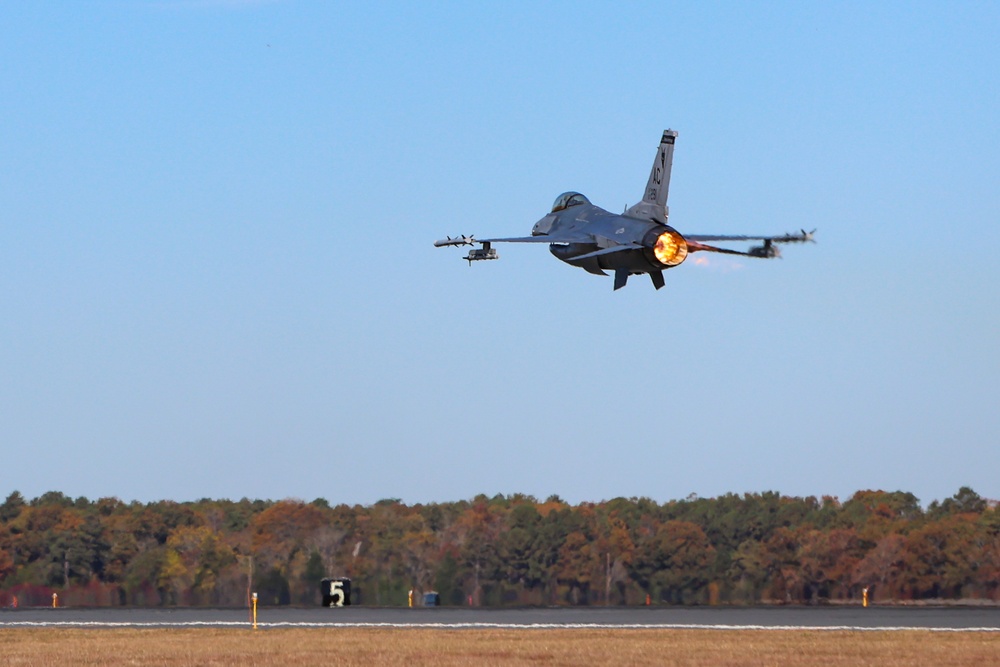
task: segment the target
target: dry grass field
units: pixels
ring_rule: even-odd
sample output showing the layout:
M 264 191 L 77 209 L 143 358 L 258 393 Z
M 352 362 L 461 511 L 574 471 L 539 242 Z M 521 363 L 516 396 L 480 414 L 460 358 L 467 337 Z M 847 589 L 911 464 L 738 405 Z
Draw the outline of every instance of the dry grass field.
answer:
M 981 667 L 1000 664 L 1000 633 L 977 633 L 797 631 L 628 630 L 524 630 L 338 629 L 19 629 L 0 629 L 0 664 L 7 666 L 42 665 L 194 665 L 209 666 L 416 665 L 679 665 L 695 667 L 821 665 L 828 667 L 868 665 L 881 667 L 974 665 Z

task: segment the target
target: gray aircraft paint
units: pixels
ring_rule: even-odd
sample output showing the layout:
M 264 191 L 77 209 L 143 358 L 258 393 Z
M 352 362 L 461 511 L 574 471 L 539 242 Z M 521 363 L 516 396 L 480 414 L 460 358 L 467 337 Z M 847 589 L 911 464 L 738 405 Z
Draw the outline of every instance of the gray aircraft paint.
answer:
M 683 235 L 668 224 L 669 210 L 667 203 L 675 142 L 678 132 L 667 129 L 663 133 L 641 201 L 620 214 L 615 214 L 594 205 L 581 193 L 565 192 L 557 198 L 551 212 L 534 224 L 531 236 L 481 239 L 463 236 L 436 241 L 436 247 L 481 244 L 481 248 L 471 249 L 465 258 L 468 262 L 499 259 L 492 243 L 548 243 L 551 254 L 562 261 L 597 275 L 606 275 L 608 270 L 615 274 L 614 290 L 622 288 L 630 275 L 649 274 L 656 290 L 664 286 L 663 271 L 682 264 L 690 253 L 702 251 L 772 259 L 780 255 L 776 244 L 813 241 L 814 231 L 776 236 Z M 705 241 L 761 241 L 761 245 L 743 251 L 707 245 Z

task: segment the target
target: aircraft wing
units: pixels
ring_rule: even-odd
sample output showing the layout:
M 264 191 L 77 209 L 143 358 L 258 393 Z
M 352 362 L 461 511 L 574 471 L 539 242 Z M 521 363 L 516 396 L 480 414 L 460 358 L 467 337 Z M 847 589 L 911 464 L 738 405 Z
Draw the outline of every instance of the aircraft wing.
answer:
M 595 236 L 584 232 L 568 231 L 555 234 L 535 235 L 524 237 L 510 237 L 479 239 L 471 236 L 447 237 L 434 243 L 436 247 L 473 245 L 480 244 L 481 248 L 472 248 L 464 258 L 470 262 L 484 260 L 496 260 L 499 256 L 496 249 L 490 246 L 495 243 L 571 244 L 575 243 L 596 244 Z
M 514 243 L 550 243 L 557 242 L 552 240 L 547 236 L 530 236 L 526 237 L 491 238 L 487 239 L 476 239 L 477 242 L 484 243 L 509 242 Z
M 515 237 L 480 239 L 476 239 L 476 242 L 483 243 L 511 242 L 512 243 L 536 243 L 557 244 L 580 243 L 595 243 L 594 235 L 586 233 L 569 233 L 563 232 L 556 234 L 536 235 L 524 237 Z
M 713 241 L 769 241 L 773 243 L 788 243 L 814 241 L 814 237 L 815 229 L 810 232 L 806 232 L 803 228 L 798 234 L 786 234 L 778 236 L 725 235 L 693 235 L 683 234 L 685 239 L 698 242 Z
M 724 235 L 695 235 L 685 236 L 690 252 L 706 251 L 727 254 L 766 258 L 780 257 L 780 253 L 776 244 L 806 242 L 814 242 L 815 228 L 811 233 L 802 229 L 800 234 L 786 234 L 778 236 Z M 740 251 L 723 248 L 706 244 L 705 241 L 763 241 L 762 245 L 751 248 L 746 251 Z
M 506 242 L 515 243 L 544 243 L 548 244 L 575 243 L 595 243 L 594 236 L 587 234 L 562 234 L 558 235 L 538 235 L 523 237 L 512 237 L 479 239 L 472 236 L 466 236 L 448 237 L 434 242 L 435 247 L 473 245 L 477 244 Z

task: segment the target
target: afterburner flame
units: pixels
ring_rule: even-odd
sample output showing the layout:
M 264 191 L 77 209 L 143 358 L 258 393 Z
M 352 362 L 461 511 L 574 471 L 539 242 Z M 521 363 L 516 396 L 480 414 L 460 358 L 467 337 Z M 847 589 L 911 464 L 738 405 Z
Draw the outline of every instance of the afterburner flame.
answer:
M 679 233 L 673 230 L 668 230 L 659 235 L 653 249 L 653 253 L 658 261 L 668 267 L 676 266 L 682 263 L 685 259 L 688 253 L 687 243 Z

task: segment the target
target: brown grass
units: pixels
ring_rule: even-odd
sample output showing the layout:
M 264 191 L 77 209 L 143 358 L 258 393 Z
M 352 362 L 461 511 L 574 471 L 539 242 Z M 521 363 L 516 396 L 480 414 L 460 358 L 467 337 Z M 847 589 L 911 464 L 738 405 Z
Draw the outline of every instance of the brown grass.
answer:
M 0 664 L 11 666 L 40 665 L 203 665 L 207 666 L 394 665 L 420 666 L 429 665 L 678 665 L 694 667 L 821 665 L 830 667 L 868 665 L 886 667 L 973 665 L 980 667 L 1000 664 L 1000 633 L 974 633 L 806 631 L 620 630 L 553 629 L 541 630 L 512 630 L 361 629 L 347 628 L 305 629 L 30 629 L 0 629 Z

